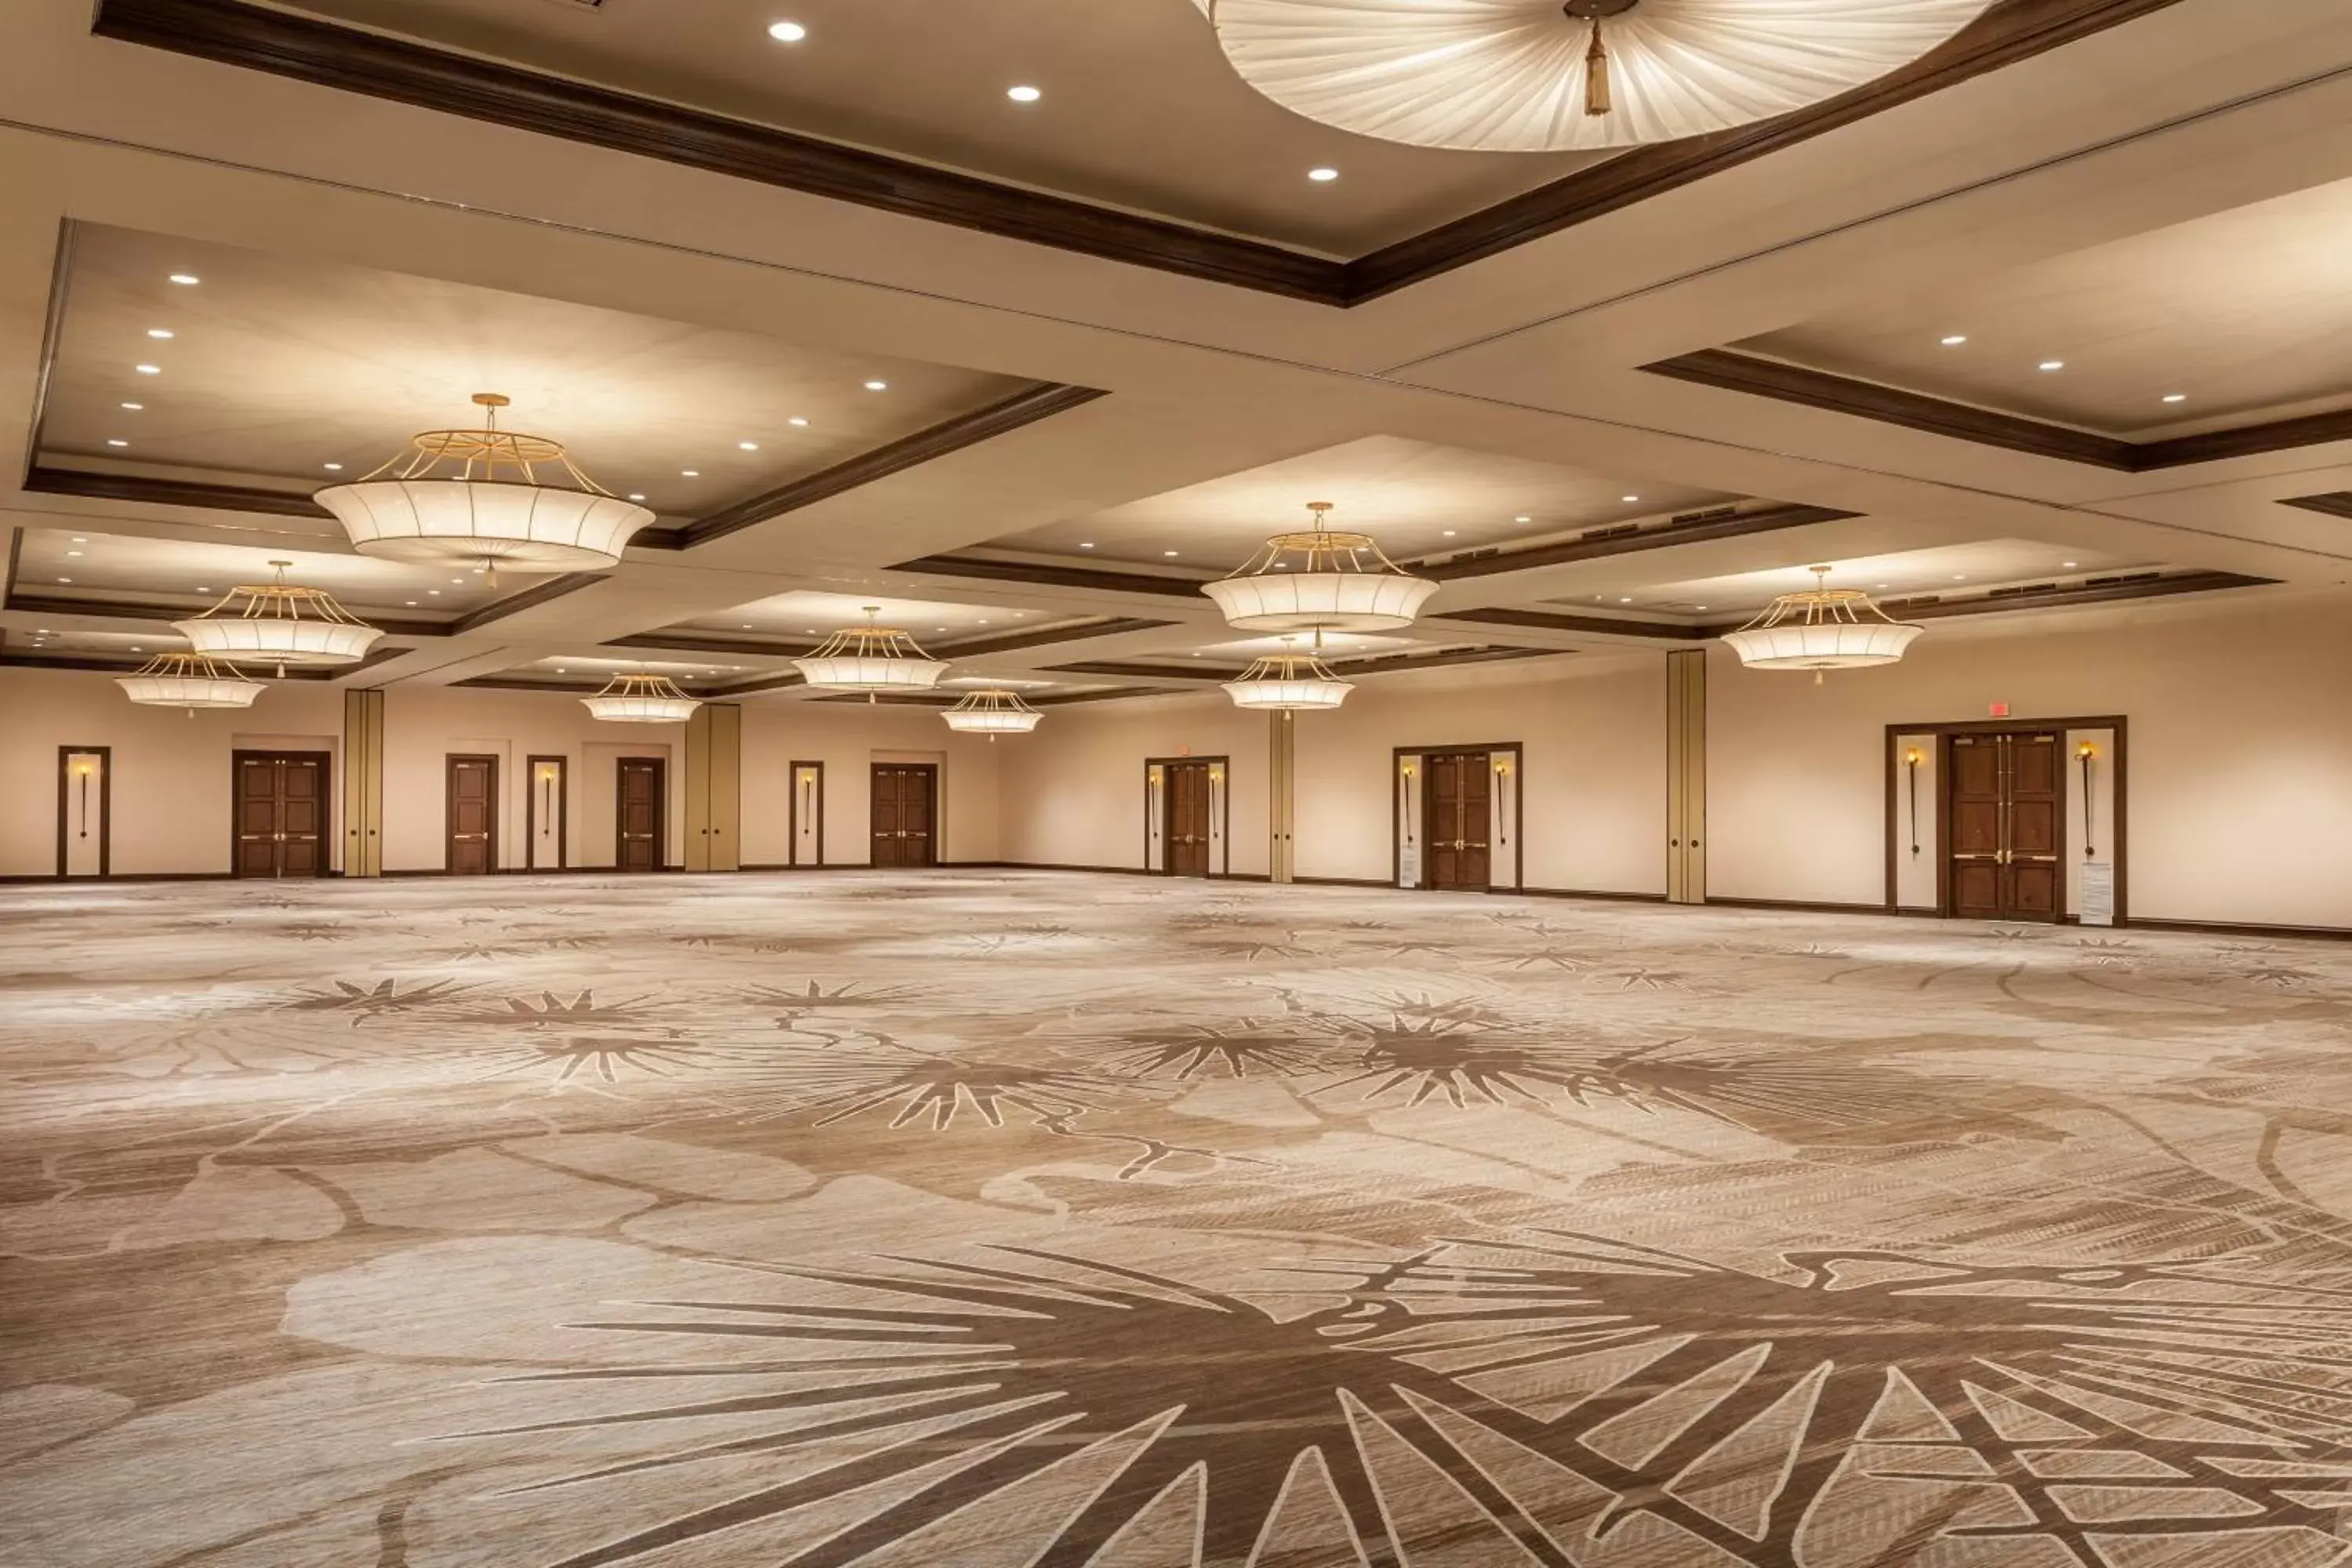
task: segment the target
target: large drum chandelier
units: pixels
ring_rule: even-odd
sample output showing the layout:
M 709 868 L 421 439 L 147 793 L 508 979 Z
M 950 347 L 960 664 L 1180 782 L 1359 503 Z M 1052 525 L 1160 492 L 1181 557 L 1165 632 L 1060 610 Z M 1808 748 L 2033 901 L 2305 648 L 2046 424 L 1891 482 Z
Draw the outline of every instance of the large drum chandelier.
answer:
M 116 679 L 134 704 L 184 708 L 193 715 L 197 709 L 245 709 L 266 689 L 261 681 L 247 677 L 232 664 L 217 662 L 198 652 L 173 651 L 157 656 L 132 674 Z
M 1307 505 L 1315 521 L 1312 531 L 1278 534 L 1267 540 L 1253 559 L 1227 577 L 1202 585 L 1234 628 L 1257 631 L 1381 631 L 1410 626 L 1422 605 L 1437 590 L 1437 583 L 1410 575 L 1387 558 L 1369 534 L 1330 531 L 1326 523 L 1333 503 L 1318 501 Z
M 413 437 L 408 449 L 358 481 L 321 489 L 313 499 L 341 521 L 354 548 L 362 553 L 409 562 L 499 564 L 569 571 L 609 568 L 618 563 L 629 537 L 655 519 L 651 510 L 604 490 L 571 462 L 561 442 L 497 428 L 497 411 L 511 401 L 499 393 L 479 393 L 471 401 L 487 410 L 486 427 L 429 431 Z
M 999 733 L 1028 733 L 1035 729 L 1043 715 L 1013 690 L 993 689 L 972 691 L 941 714 L 950 730 L 962 733 L 986 733 L 992 740 Z
M 684 723 L 702 703 L 680 690 L 668 678 L 656 674 L 631 672 L 614 675 L 597 694 L 581 700 L 594 718 L 608 721 L 645 723 Z
M 1924 627 L 1893 620 L 1862 590 L 1827 588 L 1828 565 L 1811 567 L 1816 577 L 1816 588 L 1780 595 L 1748 624 L 1723 637 L 1748 668 L 1771 669 L 1811 669 L 1820 684 L 1822 671 L 1832 668 L 1864 668 L 1895 663 Z
M 1239 678 L 1222 684 L 1238 709 L 1287 711 L 1338 709 L 1353 686 L 1339 677 L 1319 658 L 1319 633 L 1315 651 L 1302 653 L 1293 648 L 1255 659 Z
M 196 653 L 224 659 L 241 658 L 276 664 L 281 676 L 288 666 L 319 667 L 346 664 L 361 659 L 382 633 L 351 615 L 327 591 L 287 584 L 284 574 L 291 562 L 271 561 L 276 574 L 270 584 L 236 586 L 203 616 L 172 623 Z
M 1300 115 L 1344 131 L 1421 147 L 1506 152 L 1594 151 L 1709 134 L 1800 110 L 1885 75 L 1931 51 L 1990 8 L 1985 0 L 1197 0 L 1234 70 L 1258 92 Z
M 812 689 L 866 692 L 870 697 L 884 691 L 902 692 L 930 689 L 949 667 L 929 657 L 907 632 L 875 625 L 879 606 L 863 606 L 867 624 L 836 631 L 809 655 L 792 660 Z

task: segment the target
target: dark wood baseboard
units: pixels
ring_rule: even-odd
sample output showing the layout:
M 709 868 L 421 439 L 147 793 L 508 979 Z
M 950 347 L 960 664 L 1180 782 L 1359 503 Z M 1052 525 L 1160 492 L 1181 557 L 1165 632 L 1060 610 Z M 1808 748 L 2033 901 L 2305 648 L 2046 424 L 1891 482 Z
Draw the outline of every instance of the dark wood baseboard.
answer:
M 2217 922 L 2135 916 L 2121 929 L 2165 931 L 2194 934 L 2222 935 L 2263 939 L 2287 939 L 2331 941 L 2352 941 L 2352 927 L 2292 925 L 2252 922 Z
M 1708 896 L 1704 906 L 1692 906 L 1790 912 L 1886 915 L 1901 912 L 1880 903 L 1826 900 L 1803 900 Z

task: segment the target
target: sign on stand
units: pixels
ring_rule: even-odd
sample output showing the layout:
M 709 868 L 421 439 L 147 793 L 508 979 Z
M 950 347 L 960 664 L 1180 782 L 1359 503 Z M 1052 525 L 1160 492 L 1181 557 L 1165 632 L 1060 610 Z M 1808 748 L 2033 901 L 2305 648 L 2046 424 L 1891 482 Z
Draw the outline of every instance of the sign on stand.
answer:
M 2081 902 L 2080 923 L 2085 926 L 2113 926 L 2115 920 L 2115 868 L 2111 861 L 2089 860 L 2081 867 Z

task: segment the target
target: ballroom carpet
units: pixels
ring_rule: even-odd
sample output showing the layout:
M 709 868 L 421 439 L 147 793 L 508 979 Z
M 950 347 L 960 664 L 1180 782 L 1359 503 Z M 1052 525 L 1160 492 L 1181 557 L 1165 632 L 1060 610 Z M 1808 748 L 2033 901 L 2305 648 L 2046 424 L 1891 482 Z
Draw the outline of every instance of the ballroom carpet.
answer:
M 0 889 L 0 1563 L 14 1568 L 2321 1568 L 2352 1553 L 2352 949 L 2322 943 L 1007 872 Z

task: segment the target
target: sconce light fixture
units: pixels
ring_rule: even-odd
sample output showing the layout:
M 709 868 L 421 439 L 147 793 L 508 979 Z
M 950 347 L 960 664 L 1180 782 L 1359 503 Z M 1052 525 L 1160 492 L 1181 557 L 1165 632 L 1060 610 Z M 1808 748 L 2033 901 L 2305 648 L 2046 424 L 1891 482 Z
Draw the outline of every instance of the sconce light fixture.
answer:
M 2094 804 L 2091 786 L 2092 764 L 2097 752 L 2096 745 L 2086 741 L 2077 744 L 2075 753 L 2081 771 L 2084 835 L 2084 858 L 2087 860 L 2096 858 L 2092 841 Z
M 1911 853 L 1916 857 L 1922 853 L 1917 833 L 1916 791 L 1918 770 L 1924 760 L 1924 754 L 1916 746 L 1906 749 L 1904 759 L 1906 773 L 1909 815 L 1912 838 Z

